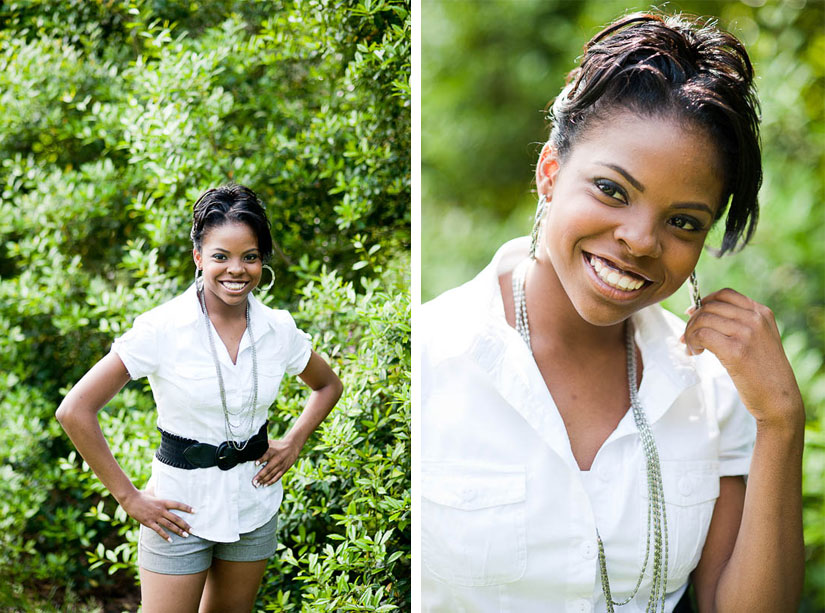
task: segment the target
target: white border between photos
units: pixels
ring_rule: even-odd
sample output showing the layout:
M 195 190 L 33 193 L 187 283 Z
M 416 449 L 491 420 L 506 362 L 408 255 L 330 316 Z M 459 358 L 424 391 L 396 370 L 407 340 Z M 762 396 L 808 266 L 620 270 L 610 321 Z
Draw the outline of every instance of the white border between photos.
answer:
M 411 7 L 411 201 L 411 256 L 410 260 L 411 338 L 411 414 L 410 435 L 411 457 L 411 611 L 418 613 L 421 609 L 420 494 L 419 488 L 420 480 L 420 381 L 420 349 L 417 342 L 416 322 L 421 300 L 421 272 L 420 268 L 421 228 L 421 24 L 421 0 L 412 0 Z

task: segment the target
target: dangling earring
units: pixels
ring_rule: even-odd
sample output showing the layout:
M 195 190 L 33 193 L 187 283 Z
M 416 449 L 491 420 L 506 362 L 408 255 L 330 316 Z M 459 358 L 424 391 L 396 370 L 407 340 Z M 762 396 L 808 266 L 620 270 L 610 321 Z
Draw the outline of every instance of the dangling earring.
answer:
M 539 238 L 542 220 L 548 207 L 548 200 L 546 195 L 542 194 L 540 197 L 537 207 L 534 224 L 531 234 L 530 259 L 535 260 L 536 258 L 536 251 Z
M 196 267 L 195 276 L 195 282 L 196 290 L 199 292 L 203 290 L 203 270 Z
M 699 290 L 698 285 L 696 274 L 694 269 L 689 275 L 688 280 L 690 291 L 692 304 L 694 308 L 699 309 L 702 305 L 701 298 Z
M 271 289 L 274 284 L 275 278 L 275 274 L 273 269 L 269 265 L 263 264 L 263 268 L 267 269 L 270 273 L 272 278 L 267 286 L 262 288 L 259 286 L 257 289 L 261 290 L 262 292 L 266 292 Z

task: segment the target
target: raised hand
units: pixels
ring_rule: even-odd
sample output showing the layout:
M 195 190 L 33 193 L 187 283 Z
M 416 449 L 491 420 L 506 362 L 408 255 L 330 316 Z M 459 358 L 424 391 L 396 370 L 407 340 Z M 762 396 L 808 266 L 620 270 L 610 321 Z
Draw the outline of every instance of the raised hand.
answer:
M 804 420 L 804 409 L 801 395 L 791 367 L 783 349 L 779 332 L 773 314 L 770 309 L 727 287 L 703 298 L 701 308 L 687 310 L 691 316 L 682 339 L 689 354 L 698 354 L 707 349 L 713 353 L 727 370 L 745 405 L 761 426 L 797 424 L 800 417 Z

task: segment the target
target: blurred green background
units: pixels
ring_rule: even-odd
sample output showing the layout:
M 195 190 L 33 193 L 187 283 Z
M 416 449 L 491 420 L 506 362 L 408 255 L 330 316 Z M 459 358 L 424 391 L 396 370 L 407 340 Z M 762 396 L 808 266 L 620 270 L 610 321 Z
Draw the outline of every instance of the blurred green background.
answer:
M 544 109 L 558 92 L 587 42 L 601 27 L 625 12 L 650 9 L 650 4 L 593 0 L 576 2 L 555 0 L 465 1 L 422 0 L 422 225 L 421 270 L 422 302 L 471 278 L 489 262 L 498 246 L 507 240 L 530 232 L 536 204 L 533 175 L 538 153 L 549 132 Z M 825 123 L 825 6 L 824 2 L 750 0 L 746 1 L 675 1 L 658 6 L 667 12 L 683 12 L 716 17 L 722 27 L 738 36 L 747 46 L 755 67 L 762 110 L 762 136 L 765 179 L 760 195 L 762 210 L 757 233 L 744 251 L 718 259 L 706 252 L 699 261 L 698 274 L 704 294 L 724 286 L 732 287 L 773 308 L 804 396 L 808 415 L 804 469 L 806 568 L 805 596 L 800 611 L 825 611 L 825 438 L 822 425 L 825 418 L 825 272 L 825 164 Z M 681 313 L 690 301 L 685 287 L 665 303 L 675 313 Z M 712 235 L 708 244 L 719 245 L 719 232 Z

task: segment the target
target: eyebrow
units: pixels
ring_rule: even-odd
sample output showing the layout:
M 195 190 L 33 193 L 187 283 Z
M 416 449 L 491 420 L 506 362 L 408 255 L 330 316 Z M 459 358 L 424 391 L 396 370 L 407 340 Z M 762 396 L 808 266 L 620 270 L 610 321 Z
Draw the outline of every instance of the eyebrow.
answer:
M 620 174 L 638 191 L 643 193 L 645 189 L 644 185 L 636 179 L 627 171 L 622 167 L 615 164 L 604 162 L 598 162 L 596 163 L 609 168 Z M 715 214 L 711 207 L 704 203 L 696 202 L 687 202 L 683 203 L 677 203 L 672 206 L 676 209 L 686 209 L 701 210 L 706 212 L 714 218 Z
M 596 162 L 599 164 L 615 171 L 622 175 L 637 191 L 641 192 L 645 192 L 645 187 L 627 171 L 621 167 L 617 165 L 611 163 L 601 162 Z
M 218 251 L 226 253 L 230 253 L 230 251 L 229 250 L 218 247 L 214 247 L 213 249 L 214 251 Z M 247 253 L 256 252 L 260 250 L 257 248 L 252 248 L 242 253 Z

